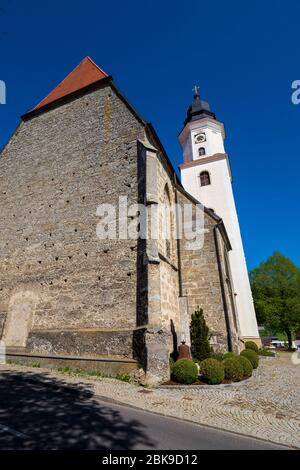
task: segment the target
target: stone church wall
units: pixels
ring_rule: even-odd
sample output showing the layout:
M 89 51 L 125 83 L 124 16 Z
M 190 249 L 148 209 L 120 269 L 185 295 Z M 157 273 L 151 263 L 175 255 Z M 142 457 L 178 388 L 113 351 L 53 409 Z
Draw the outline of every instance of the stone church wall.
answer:
M 242 345 L 239 340 L 240 334 L 240 327 L 238 319 L 237 311 L 237 307 L 235 299 L 235 293 L 233 287 L 233 283 L 231 271 L 228 256 L 228 252 L 223 240 L 219 233 L 218 236 L 218 242 L 220 249 L 220 266 L 222 274 L 226 307 L 228 318 L 228 324 L 227 328 L 230 332 L 231 343 L 231 347 L 233 351 L 238 352 L 243 349 Z
M 138 243 L 133 240 L 99 240 L 96 235 L 97 222 L 96 209 L 102 203 L 118 204 L 118 196 L 127 196 L 129 204 L 138 201 L 137 139 L 145 137 L 143 127 L 108 85 L 52 109 L 22 123 L 3 151 L 0 158 L 0 321 L 3 325 L 3 338 L 9 346 L 26 347 L 35 352 L 117 355 L 124 357 L 132 356 L 133 331 L 136 326 L 137 269 Z
M 165 214 L 159 209 L 169 204 L 171 209 L 177 201 L 181 204 L 194 204 L 178 186 L 174 180 L 173 170 L 166 161 L 159 143 L 150 138 L 143 125 L 109 85 L 105 85 L 22 122 L 0 156 L 0 336 L 10 348 L 24 350 L 29 354 L 103 358 L 135 359 L 143 365 L 148 375 L 148 383 L 156 383 L 169 377 L 169 355 L 183 337 L 189 338 L 189 317 L 199 305 L 203 309 L 215 342 L 215 349 L 227 349 L 227 329 L 218 266 L 226 277 L 226 249 L 223 239 L 217 231 L 220 261 L 218 265 L 214 227 L 217 222 L 206 212 L 204 245 L 201 250 L 186 250 L 185 240 L 177 241 L 174 236 L 177 222 L 175 213 L 171 211 L 169 220 L 172 239 L 165 241 L 160 230 L 167 224 Z M 99 240 L 96 230 L 100 220 L 96 209 L 102 204 L 111 204 L 118 209 L 120 196 L 127 196 L 129 204 L 146 202 L 148 217 L 153 206 L 159 207 L 157 218 L 159 229 L 158 239 L 145 240 L 121 239 Z M 236 326 L 231 306 L 230 288 L 225 293 L 231 328 Z M 121 212 L 120 216 L 130 222 L 134 218 Z
M 167 166 L 162 157 L 159 153 L 158 158 L 158 180 L 159 202 L 161 205 L 161 210 L 159 216 L 159 220 L 161 231 L 165 225 L 169 225 L 170 239 L 165 239 L 162 235 L 158 242 L 160 261 L 161 300 L 162 323 L 165 328 L 177 331 L 180 335 L 180 310 L 179 306 L 178 261 L 177 242 L 175 237 L 176 229 L 176 215 L 173 210 L 175 203 L 175 191 L 174 184 L 168 171 Z M 172 340 L 169 344 L 169 352 L 172 352 L 174 345 Z M 165 212 L 169 206 L 170 208 L 169 217 Z
M 180 325 L 179 298 L 177 254 L 176 239 L 166 240 L 162 235 L 162 226 L 167 223 L 163 208 L 167 197 L 170 208 L 175 199 L 175 195 L 169 170 L 160 153 L 159 145 L 155 146 L 156 142 L 151 142 L 147 139 L 139 144 L 139 151 L 140 157 L 145 163 L 146 177 L 145 200 L 147 206 L 150 238 L 146 242 L 146 257 L 145 262 L 147 273 L 147 314 L 145 322 L 144 348 L 147 352 L 146 365 L 148 383 L 155 383 L 169 378 L 169 354 L 173 351 L 174 345 L 171 330 Z M 171 217 L 170 224 L 175 225 L 177 221 Z M 154 227 L 158 228 L 156 233 L 150 230 Z
M 215 350 L 228 350 L 227 337 L 227 328 L 226 324 L 218 264 L 214 235 L 214 228 L 217 222 L 208 214 L 204 212 L 204 240 L 202 249 L 191 250 L 187 250 L 185 240 L 180 240 L 180 257 L 182 285 L 182 293 L 187 299 L 189 317 L 194 313 L 198 306 L 203 309 L 206 320 L 212 335 L 212 345 Z M 187 198 L 184 194 L 179 192 L 179 200 L 180 204 L 185 204 L 189 202 Z M 224 241 L 217 231 L 218 240 L 224 250 Z

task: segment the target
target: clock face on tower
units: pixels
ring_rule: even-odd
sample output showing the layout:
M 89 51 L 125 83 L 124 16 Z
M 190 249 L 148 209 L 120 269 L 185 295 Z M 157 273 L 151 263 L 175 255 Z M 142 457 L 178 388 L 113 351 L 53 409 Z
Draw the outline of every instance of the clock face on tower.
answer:
M 195 144 L 197 144 L 202 143 L 206 141 L 206 136 L 204 132 L 197 134 L 194 136 L 194 140 Z

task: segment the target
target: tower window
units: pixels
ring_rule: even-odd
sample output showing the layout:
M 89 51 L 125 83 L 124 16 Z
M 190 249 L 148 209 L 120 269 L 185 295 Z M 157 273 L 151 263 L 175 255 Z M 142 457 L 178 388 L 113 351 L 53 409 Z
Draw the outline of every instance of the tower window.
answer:
M 200 173 L 200 186 L 204 186 L 212 184 L 211 183 L 210 176 L 208 171 L 204 171 Z
M 198 150 L 199 157 L 200 156 L 202 156 L 206 154 L 205 149 L 204 147 L 200 147 Z

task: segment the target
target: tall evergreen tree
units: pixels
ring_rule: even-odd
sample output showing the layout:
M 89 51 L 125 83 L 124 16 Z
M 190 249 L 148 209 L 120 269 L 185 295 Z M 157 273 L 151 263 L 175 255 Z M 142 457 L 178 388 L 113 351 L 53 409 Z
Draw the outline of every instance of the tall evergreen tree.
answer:
M 196 311 L 192 314 L 190 327 L 191 337 L 191 350 L 193 358 L 201 361 L 209 357 L 211 350 L 209 342 L 210 335 L 209 330 L 204 317 L 203 310 L 198 307 Z
M 258 322 L 266 327 L 271 329 L 275 332 L 281 332 L 286 333 L 290 350 L 292 347 L 292 337 L 294 332 L 300 328 L 300 269 L 288 258 L 277 252 L 276 252 L 259 266 L 251 271 L 250 278 L 253 296 Z

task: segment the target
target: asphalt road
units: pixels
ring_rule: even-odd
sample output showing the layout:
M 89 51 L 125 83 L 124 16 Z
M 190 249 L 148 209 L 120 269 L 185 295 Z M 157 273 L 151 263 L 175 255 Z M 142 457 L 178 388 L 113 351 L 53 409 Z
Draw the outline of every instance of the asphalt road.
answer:
M 175 449 L 252 449 L 278 449 L 282 447 L 254 439 L 197 425 L 174 419 L 168 418 L 101 400 L 84 384 L 66 384 L 63 379 L 54 379 L 43 373 L 12 371 L 7 370 L 0 373 L 0 449 L 22 449 L 45 450 L 53 449 L 84 450 L 96 450 L 111 449 L 115 450 L 150 449 L 170 450 Z

